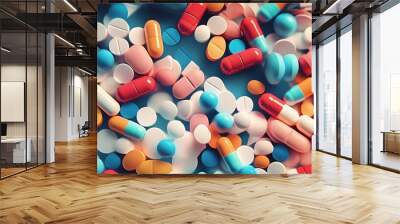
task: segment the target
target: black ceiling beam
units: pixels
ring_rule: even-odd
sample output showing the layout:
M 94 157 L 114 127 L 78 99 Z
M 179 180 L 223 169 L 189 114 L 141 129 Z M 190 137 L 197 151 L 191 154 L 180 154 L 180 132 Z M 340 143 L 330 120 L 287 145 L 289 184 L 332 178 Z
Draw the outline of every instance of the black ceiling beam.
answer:
M 52 32 L 75 31 L 80 31 L 83 29 L 65 14 L 61 13 L 26 13 L 20 13 L 16 15 L 17 18 L 35 28 L 43 32 Z M 7 21 L 4 21 L 3 25 L 4 23 L 7 27 Z
M 85 67 L 89 68 L 94 71 L 96 71 L 96 64 L 97 62 L 95 57 L 91 56 L 55 56 L 55 65 L 58 66 L 70 66 Z

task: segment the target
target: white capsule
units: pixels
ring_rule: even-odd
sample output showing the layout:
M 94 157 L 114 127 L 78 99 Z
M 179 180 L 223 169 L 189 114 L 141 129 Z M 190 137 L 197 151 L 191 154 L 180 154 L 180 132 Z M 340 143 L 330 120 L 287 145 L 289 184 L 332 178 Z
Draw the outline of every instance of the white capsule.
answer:
M 307 136 L 307 137 L 311 137 L 314 133 L 314 119 L 313 119 L 306 115 L 301 115 L 303 116 L 300 116 L 296 124 L 297 129 Z
M 118 102 L 111 96 L 101 87 L 98 84 L 97 87 L 97 105 L 109 116 L 114 116 L 118 114 L 120 110 L 120 106 Z

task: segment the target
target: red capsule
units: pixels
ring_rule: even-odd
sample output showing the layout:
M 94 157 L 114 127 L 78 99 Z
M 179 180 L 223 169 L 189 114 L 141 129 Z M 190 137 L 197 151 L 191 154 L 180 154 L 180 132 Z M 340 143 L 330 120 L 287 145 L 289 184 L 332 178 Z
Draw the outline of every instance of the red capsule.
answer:
M 139 78 L 135 79 L 128 83 L 120 86 L 117 90 L 116 95 L 117 100 L 123 103 L 136 99 L 140 97 L 148 94 L 157 90 L 157 84 L 154 78 L 148 76 L 144 76 Z
M 248 42 L 252 42 L 255 39 L 261 36 L 264 37 L 264 35 L 261 28 L 260 27 L 256 18 L 254 17 L 245 17 L 242 21 L 240 27 L 241 31 L 245 38 Z
M 251 67 L 257 64 L 261 64 L 263 60 L 263 56 L 261 50 L 257 48 L 249 48 L 243 51 L 223 58 L 220 65 L 220 68 L 223 74 L 227 75 L 231 75 L 239 72 L 243 70 Z
M 312 72 L 312 52 L 310 49 L 309 52 L 306 54 L 301 55 L 299 58 L 299 65 L 301 70 L 303 74 L 307 76 L 311 76 Z
M 189 3 L 178 22 L 177 27 L 180 33 L 183 35 L 187 36 L 192 34 L 195 30 L 197 26 L 204 14 L 207 8 L 206 4 L 202 3 Z

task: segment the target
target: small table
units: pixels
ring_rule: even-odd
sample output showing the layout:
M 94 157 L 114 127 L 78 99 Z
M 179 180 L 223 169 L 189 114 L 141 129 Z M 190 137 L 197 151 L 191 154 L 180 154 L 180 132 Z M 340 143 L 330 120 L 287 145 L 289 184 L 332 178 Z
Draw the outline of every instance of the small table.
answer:
M 398 154 L 400 154 L 400 131 L 384 131 L 380 132 L 383 134 L 383 148 L 382 152 L 390 152 Z
M 31 139 L 29 138 L 26 139 L 27 144 L 26 151 L 26 155 L 25 152 L 25 138 L 7 138 L 5 139 L 1 139 L 2 149 L 3 150 L 3 146 L 8 147 L 9 145 L 13 145 L 12 152 L 12 163 L 16 164 L 21 163 L 31 162 Z M 6 147 L 6 150 L 3 151 L 6 151 L 7 149 Z

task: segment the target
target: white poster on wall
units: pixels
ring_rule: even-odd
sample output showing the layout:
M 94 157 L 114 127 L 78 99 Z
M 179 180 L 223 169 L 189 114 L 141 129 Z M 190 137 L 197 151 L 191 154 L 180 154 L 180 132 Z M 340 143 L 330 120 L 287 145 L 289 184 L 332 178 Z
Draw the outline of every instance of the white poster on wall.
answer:
M 24 122 L 24 107 L 25 93 L 24 82 L 1 82 L 1 122 Z

